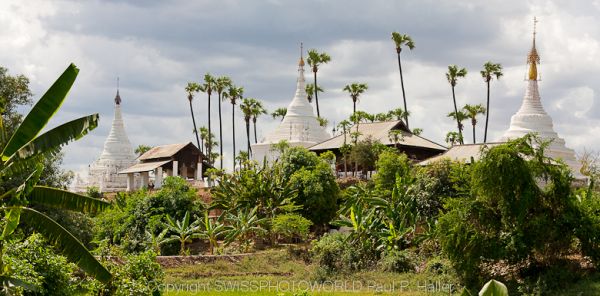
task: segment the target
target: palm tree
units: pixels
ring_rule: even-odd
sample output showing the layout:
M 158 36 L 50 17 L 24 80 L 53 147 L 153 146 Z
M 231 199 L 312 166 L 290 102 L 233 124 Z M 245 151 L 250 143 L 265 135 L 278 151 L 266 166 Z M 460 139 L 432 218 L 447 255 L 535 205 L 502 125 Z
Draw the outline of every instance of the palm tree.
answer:
M 168 214 L 166 218 L 168 223 L 163 223 L 164 227 L 173 233 L 168 239 L 167 242 L 179 241 L 180 245 L 180 255 L 185 255 L 185 243 L 191 243 L 193 238 L 200 238 L 200 220 L 197 220 L 191 223 L 190 222 L 190 212 L 187 210 L 182 220 L 175 220 L 169 216 Z
M 410 113 L 406 111 L 405 111 L 401 108 L 395 108 L 397 109 L 390 110 L 388 113 L 390 117 L 396 120 L 401 120 L 411 115 L 410 114 Z
M 247 148 L 248 156 L 251 156 L 252 150 L 251 152 L 250 139 L 250 121 L 252 117 L 253 107 L 253 105 L 252 98 L 243 98 L 241 105 L 240 103 L 240 108 L 242 112 L 244 115 L 244 120 L 246 125 L 247 143 Z
M 388 113 L 379 113 L 375 115 L 375 120 L 381 122 L 389 121 L 392 120 L 392 114 Z
M 468 115 L 464 112 L 460 111 L 456 112 L 451 112 L 446 116 L 455 119 L 458 124 L 458 130 L 459 138 L 458 136 L 459 144 L 464 144 L 463 134 L 462 131 L 464 127 L 465 126 L 461 123 L 465 120 L 468 119 Z
M 271 115 L 273 118 L 274 119 L 275 119 L 280 116 L 282 121 L 283 119 L 287 113 L 287 108 L 278 108 L 272 112 Z
M 484 134 L 484 143 L 487 143 L 487 137 L 489 117 L 490 103 L 490 82 L 494 76 L 498 79 L 503 75 L 502 68 L 501 64 L 488 61 L 483 66 L 484 69 L 480 72 L 487 86 L 487 90 L 486 119 Z
M 215 78 L 208 73 L 204 75 L 204 84 L 200 85 L 199 90 L 205 93 L 207 93 L 208 97 L 208 107 L 207 111 L 208 125 L 208 133 L 212 135 L 211 122 L 211 96 L 212 92 L 214 89 L 215 82 Z M 207 150 L 206 154 L 208 158 L 209 163 L 212 163 L 211 154 L 212 150 Z M 208 147 L 212 147 L 212 143 L 209 143 Z M 209 140 L 212 141 L 212 139 Z
M 241 98 L 243 95 L 244 90 L 243 87 L 237 87 L 233 85 L 230 85 L 227 93 L 223 93 L 224 97 L 229 99 L 232 106 L 232 129 L 233 139 L 232 137 L 233 143 L 233 155 L 232 159 L 234 160 L 233 163 L 233 171 L 235 171 L 236 148 L 235 127 L 235 106 L 237 102 L 237 100 Z
M 20 224 L 26 224 L 28 228 L 40 233 L 68 259 L 76 264 L 84 271 L 104 283 L 112 281 L 112 275 L 85 247 L 76 237 L 53 219 L 33 208 L 33 204 L 85 213 L 96 213 L 108 208 L 110 204 L 102 200 L 81 195 L 50 187 L 36 186 L 42 174 L 44 158 L 58 154 L 62 146 L 79 139 L 97 127 L 99 115 L 93 114 L 70 121 L 40 134 L 44 128 L 63 103 L 80 70 L 72 63 L 33 107 L 10 137 L 1 143 L 0 172 L 0 179 L 9 180 L 18 175 L 30 175 L 20 186 L 6 189 L 0 197 L 0 210 L 6 213 L 2 220 L 2 233 L 0 237 L 0 255 L 4 250 L 4 245 Z M 4 264 L 2 256 L 0 256 L 0 287 L 18 286 L 28 289 L 32 286 L 20 280 L 13 278 Z M 0 125 L 0 134 L 5 135 L 4 125 Z
M 254 127 L 254 133 L 255 143 L 257 143 L 257 130 L 256 125 L 257 119 L 260 115 L 264 114 L 268 114 L 266 109 L 263 106 L 262 102 L 256 99 L 255 98 L 253 102 L 252 113 L 252 119 Z
M 342 120 L 339 124 L 338 122 L 338 128 L 341 129 L 342 129 L 344 137 L 344 144 L 346 144 L 346 135 L 348 132 L 351 126 L 352 125 L 350 121 L 346 120 Z
M 331 61 L 331 57 L 325 52 L 321 53 L 317 52 L 315 48 L 308 51 L 308 57 L 307 62 L 312 68 L 314 75 L 314 85 L 317 85 L 317 88 L 313 88 L 315 101 L 317 112 L 317 117 L 320 117 L 319 105 L 318 100 L 318 89 L 319 89 L 317 81 L 317 73 L 318 69 L 321 64 L 326 64 Z
M 193 107 L 192 103 L 194 94 L 200 90 L 200 86 L 198 83 L 192 82 L 188 82 L 187 86 L 186 86 L 185 90 L 188 94 L 188 99 L 192 118 L 193 122 L 194 132 L 196 137 L 198 148 L 201 149 L 199 137 L 196 125 L 195 116 L 194 117 Z
M 402 131 L 400 130 L 392 129 L 394 130 L 389 130 L 388 134 L 388 138 L 390 141 L 394 143 L 395 147 L 398 148 L 398 144 L 402 141 L 404 137 Z
M 466 104 L 463 108 L 469 119 L 470 118 L 471 119 L 473 136 L 473 144 L 477 143 L 476 142 L 476 129 L 475 129 L 477 122 L 477 118 L 476 120 L 477 115 L 482 114 L 482 115 L 486 114 L 486 109 L 481 104 L 473 105 Z
M 422 134 L 423 130 L 422 128 L 415 128 L 412 130 L 412 134 L 416 136 L 420 136 Z
M 359 96 L 363 93 L 368 89 L 368 85 L 364 83 L 353 83 L 349 85 L 346 85 L 343 89 L 343 91 L 347 91 L 349 94 L 353 102 L 353 114 L 357 113 L 356 112 L 356 104 L 359 99 Z
M 230 78 L 225 76 L 221 76 L 216 79 L 215 82 L 214 88 L 218 95 L 218 99 L 219 129 L 219 134 L 220 160 L 220 169 L 223 170 L 223 147 L 222 120 L 221 101 L 225 99 L 222 96 L 227 87 L 232 86 L 232 82 Z
M 456 144 L 461 142 L 460 135 L 459 133 L 455 132 L 448 132 L 445 140 L 449 145 L 453 146 Z
M 201 146 L 200 150 L 204 153 L 204 152 L 209 153 L 204 149 L 206 144 L 205 141 L 208 137 L 208 129 L 205 127 L 203 126 L 198 129 L 200 136 Z
M 209 246 L 210 254 L 213 255 L 214 251 L 214 247 L 217 246 L 218 248 L 218 237 L 222 234 L 225 229 L 225 225 L 218 221 L 214 221 L 209 218 L 208 211 L 204 211 L 204 218 L 202 221 L 202 228 L 200 232 L 200 236 L 208 240 L 209 242 Z
M 454 107 L 454 111 L 457 115 L 458 114 L 458 110 L 455 95 L 455 87 L 457 83 L 458 78 L 463 78 L 467 75 L 467 70 L 464 68 L 459 69 L 458 66 L 454 65 L 450 65 L 449 67 L 448 65 L 448 72 L 446 73 L 446 77 L 451 86 Z M 457 119 L 457 125 L 458 131 L 461 136 L 461 140 L 462 138 L 462 130 L 460 122 L 458 120 L 458 116 Z M 463 144 L 465 143 L 460 143 Z
M 305 90 L 307 94 L 307 98 L 310 104 L 312 102 L 312 98 L 315 92 L 324 92 L 324 90 L 319 86 L 318 85 L 316 91 L 314 87 L 315 84 L 310 83 L 305 86 Z
M 414 43 L 412 39 L 409 35 L 403 34 L 396 32 L 392 32 L 392 40 L 394 41 L 396 48 L 399 70 L 401 81 L 401 87 L 403 96 L 404 106 L 404 110 L 408 111 L 403 80 L 403 74 L 401 64 L 401 56 L 400 54 L 402 50 L 402 46 L 407 46 L 411 51 L 415 47 Z M 408 118 L 408 113 L 405 113 L 405 117 L 404 117 L 407 128 L 409 127 Z
M 135 153 L 139 156 L 143 155 L 143 154 L 153 148 L 150 146 L 145 145 L 141 144 L 142 145 L 139 145 L 135 148 L 134 153 Z

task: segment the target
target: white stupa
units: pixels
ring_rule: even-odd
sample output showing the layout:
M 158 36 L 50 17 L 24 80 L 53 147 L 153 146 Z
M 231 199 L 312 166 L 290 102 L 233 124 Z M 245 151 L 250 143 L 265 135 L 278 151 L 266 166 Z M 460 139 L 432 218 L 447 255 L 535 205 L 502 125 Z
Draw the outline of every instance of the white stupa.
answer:
M 89 172 L 87 182 L 88 187 L 98 187 L 101 192 L 110 192 L 125 191 L 127 188 L 127 176 L 116 174 L 119 172 L 135 164 L 136 158 L 129 140 L 125 131 L 124 125 L 121 112 L 121 98 L 118 90 L 114 100 L 115 104 L 114 117 L 109 135 L 105 141 L 103 150 L 99 158 L 89 166 Z
M 287 109 L 287 112 L 277 129 L 267 135 L 263 141 L 257 144 L 251 145 L 252 153 L 252 158 L 257 161 L 261 162 L 266 158 L 268 162 L 273 160 L 278 156 L 276 151 L 273 151 L 272 145 L 284 140 L 292 147 L 297 146 L 309 147 L 326 140 L 331 137 L 326 131 L 324 127 L 320 126 L 319 122 L 313 111 L 313 108 L 308 101 L 307 94 L 305 90 L 304 61 L 301 55 L 299 62 L 297 84 L 296 92 L 292 100 Z
M 535 30 L 534 28 L 533 44 L 527 58 L 527 63 L 529 67 L 526 92 L 519 110 L 511 118 L 510 126 L 501 139 L 501 141 L 522 137 L 528 133 L 537 133 L 542 140 L 551 141 L 550 145 L 546 149 L 546 156 L 556 159 L 560 159 L 570 167 L 575 178 L 579 179 L 584 178 L 580 171 L 581 165 L 577 160 L 575 156 L 574 150 L 567 148 L 563 139 L 554 131 L 552 118 L 547 114 L 542 105 L 538 88 L 538 77 L 537 66 L 541 61 L 536 49 L 535 38 Z

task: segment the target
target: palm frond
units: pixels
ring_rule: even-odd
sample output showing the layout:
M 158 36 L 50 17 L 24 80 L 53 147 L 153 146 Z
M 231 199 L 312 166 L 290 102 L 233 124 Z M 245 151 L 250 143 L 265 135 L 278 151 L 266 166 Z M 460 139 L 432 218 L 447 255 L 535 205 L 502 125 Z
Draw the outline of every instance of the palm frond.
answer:
M 44 214 L 30 208 L 21 207 L 21 221 L 40 233 L 52 244 L 57 245 L 62 254 L 71 261 L 78 265 L 81 269 L 101 282 L 107 283 L 111 280 L 112 276 L 108 270 L 84 247 L 82 243 L 69 232 L 59 224 Z
M 50 150 L 58 149 L 69 142 L 78 140 L 89 132 L 97 127 L 99 118 L 98 114 L 88 115 L 71 121 L 54 128 L 47 132 L 37 137 L 32 141 L 18 150 L 14 157 L 23 158 L 27 158 L 33 155 L 44 153 Z
M 26 198 L 32 203 L 58 208 L 81 212 L 84 213 L 96 213 L 104 210 L 110 207 L 110 203 L 102 200 L 82 195 L 59 189 L 42 186 L 35 186 L 32 191 Z
M 11 156 L 21 148 L 35 138 L 61 106 L 77 76 L 79 69 L 72 63 L 55 82 L 35 105 L 19 126 L 6 145 L 2 153 L 2 160 L 6 161 Z

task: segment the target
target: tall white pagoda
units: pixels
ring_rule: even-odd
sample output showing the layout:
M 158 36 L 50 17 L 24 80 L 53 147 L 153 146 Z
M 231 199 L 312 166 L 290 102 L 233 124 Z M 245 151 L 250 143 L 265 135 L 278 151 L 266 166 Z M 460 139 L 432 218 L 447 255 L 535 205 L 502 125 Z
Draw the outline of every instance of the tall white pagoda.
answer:
M 287 112 L 277 129 L 268 134 L 262 142 L 251 145 L 253 159 L 259 162 L 264 160 L 271 161 L 278 157 L 277 152 L 272 150 L 272 145 L 284 140 L 292 147 L 298 146 L 302 146 L 307 148 L 329 139 L 331 137 L 326 131 L 324 127 L 320 126 L 319 122 L 313 111 L 313 107 L 309 103 L 305 89 L 304 62 L 302 55 L 301 55 L 298 66 L 298 71 L 297 86 L 295 94 L 290 104 L 288 105 Z
M 89 172 L 87 182 L 88 187 L 98 187 L 101 192 L 110 192 L 125 191 L 127 188 L 127 176 L 116 174 L 119 172 L 135 164 L 136 158 L 130 142 L 125 131 L 124 124 L 121 112 L 121 99 L 118 88 L 117 93 L 115 98 L 114 117 L 109 135 L 105 141 L 103 150 L 99 158 L 89 166 Z
M 574 150 L 567 148 L 564 140 L 554 131 L 552 118 L 547 114 L 542 105 L 538 87 L 538 77 L 537 65 L 540 64 L 540 58 L 536 49 L 535 36 L 536 38 L 535 26 L 536 20 L 534 19 L 533 45 L 527 57 L 527 63 L 529 67 L 527 82 L 527 89 L 520 108 L 511 118 L 510 126 L 501 139 L 501 141 L 522 137 L 528 133 L 537 133 L 542 140 L 551 141 L 550 145 L 546 149 L 546 156 L 556 159 L 560 159 L 570 167 L 575 178 L 584 178 L 580 171 L 581 165 L 577 160 L 575 156 Z

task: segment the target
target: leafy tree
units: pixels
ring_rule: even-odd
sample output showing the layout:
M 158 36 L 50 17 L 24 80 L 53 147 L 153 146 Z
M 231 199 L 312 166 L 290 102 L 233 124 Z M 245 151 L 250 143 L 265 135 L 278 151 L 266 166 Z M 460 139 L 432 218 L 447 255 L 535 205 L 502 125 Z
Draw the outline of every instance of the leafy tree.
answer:
M 194 114 L 192 101 L 194 97 L 194 93 L 196 93 L 200 90 L 200 86 L 198 83 L 192 82 L 188 82 L 188 83 L 185 89 L 188 95 L 188 100 L 190 108 L 191 115 L 193 123 L 194 132 L 196 137 L 197 143 L 199 149 L 202 149 L 202 146 L 200 146 L 200 142 Z M 149 146 L 140 145 L 136 149 L 135 153 L 139 155 L 141 155 L 148 150 L 141 151 L 144 149 Z M 143 149 L 139 149 L 139 148 L 143 148 Z
M 280 116 L 282 121 L 287 112 L 287 108 L 278 108 L 272 112 L 271 115 L 273 119 L 275 119 Z
M 473 142 L 475 145 L 476 141 L 476 129 L 475 129 L 477 122 L 477 115 L 482 114 L 482 115 L 486 114 L 486 109 L 481 104 L 473 105 L 466 104 L 463 108 L 464 111 L 471 120 L 472 126 L 473 138 Z
M 29 88 L 29 79 L 23 75 L 17 75 L 13 76 L 8 73 L 8 69 L 0 66 L 0 99 L 2 102 L 2 106 L 1 111 L 4 130 L 4 136 L 13 132 L 22 120 L 22 115 L 17 112 L 17 109 L 21 106 L 32 104 L 32 94 Z
M 207 115 L 208 127 L 207 134 L 212 136 L 211 119 L 211 96 L 214 89 L 215 89 L 216 79 L 208 73 L 204 75 L 204 83 L 199 86 L 199 91 L 206 93 L 208 96 L 208 101 L 207 99 L 208 104 Z M 206 154 L 208 158 L 209 163 L 214 163 L 214 161 L 211 157 L 213 145 L 213 138 L 205 138 L 208 142 Z
M 310 104 L 312 101 L 312 99 L 315 92 L 324 92 L 324 90 L 319 86 L 318 85 L 316 91 L 315 89 L 315 84 L 310 83 L 305 85 L 305 90 L 307 94 L 307 98 Z
M 151 149 L 153 147 L 141 144 L 137 146 L 134 151 L 139 157 Z M 198 139 L 198 144 L 200 144 L 199 141 Z M 199 147 L 201 147 L 200 145 Z
M 363 175 L 366 179 L 368 171 L 371 171 L 374 167 L 378 157 L 379 153 L 387 147 L 378 141 L 374 141 L 370 136 L 366 140 L 359 141 L 353 146 L 350 153 L 350 157 L 357 167 L 361 166 Z
M 272 223 L 273 232 L 278 235 L 282 238 L 288 240 L 292 240 L 296 238 L 302 239 L 306 239 L 310 231 L 310 227 L 313 223 L 309 220 L 305 218 L 301 215 L 294 213 L 287 213 L 275 216 Z
M 45 236 L 51 244 L 55 244 L 62 253 L 86 272 L 104 282 L 108 282 L 112 277 L 108 270 L 95 259 L 78 239 L 49 217 L 31 207 L 30 204 L 34 204 L 65 209 L 87 213 L 93 213 L 101 211 L 109 207 L 107 202 L 49 187 L 37 186 L 43 168 L 42 163 L 45 155 L 51 155 L 57 153 L 62 145 L 82 137 L 97 126 L 98 115 L 94 114 L 71 121 L 40 134 L 49 120 L 61 106 L 79 71 L 72 63 L 35 105 L 29 113 L 15 129 L 8 141 L 2 143 L 2 149 L 0 165 L 0 177 L 4 179 L 27 172 L 29 175 L 20 187 L 9 188 L 1 193 L 2 201 L 2 209 L 5 213 L 3 230 L 0 239 L 0 254 L 3 249 L 3 244 L 15 230 L 21 222 Z M 0 259 L 0 271 L 3 277 L 3 287 L 16 284 Z M 4 126 L 0 126 L 0 129 L 4 135 Z
M 406 177 L 410 172 L 409 161 L 406 154 L 391 150 L 384 150 L 378 157 L 375 166 L 377 172 L 374 176 L 373 179 L 376 189 L 382 192 L 391 192 L 395 185 L 397 176 Z
M 191 212 L 187 211 L 184 216 L 182 220 L 175 220 L 169 215 L 166 216 L 167 223 L 163 224 L 165 228 L 169 230 L 169 232 L 174 233 L 169 237 L 168 241 L 176 241 L 180 243 L 180 255 L 186 255 L 186 251 L 185 246 L 186 243 L 191 243 L 192 239 L 200 237 L 200 219 L 190 223 L 190 213 Z
M 486 111 L 487 109 L 484 137 L 484 143 L 487 143 L 487 135 L 489 118 L 490 106 L 490 83 L 495 75 L 496 79 L 498 79 L 503 75 L 502 68 L 501 64 L 488 61 L 483 66 L 483 70 L 479 72 L 482 76 L 487 87 L 487 96 Z
M 458 115 L 459 113 L 457 106 L 455 92 L 455 87 L 457 84 L 459 78 L 464 78 L 467 74 L 467 70 L 464 68 L 460 68 L 455 65 L 449 65 L 447 74 L 446 72 L 446 77 L 448 81 L 451 86 L 454 109 L 454 114 Z M 461 139 L 462 137 L 462 125 L 460 121 L 458 116 L 454 116 L 457 122 L 457 128 Z M 461 144 L 465 144 L 462 141 Z
M 222 119 L 221 102 L 227 98 L 222 95 L 226 89 L 232 85 L 232 82 L 230 78 L 225 76 L 221 76 L 215 79 L 214 89 L 217 93 L 218 97 L 219 129 L 219 139 L 220 151 L 219 156 L 220 154 L 220 169 L 223 169 L 223 144 L 222 123 Z
M 404 110 L 408 110 L 407 107 L 406 99 L 403 80 L 403 74 L 401 65 L 401 61 L 400 54 L 404 45 L 410 50 L 414 49 L 415 45 L 412 39 L 409 35 L 403 34 L 396 32 L 392 32 L 392 39 L 395 45 L 397 54 L 401 84 L 402 91 L 404 104 Z M 405 122 L 407 127 L 409 127 L 408 118 L 408 113 L 405 113 L 404 116 Z
M 315 49 L 308 50 L 308 56 L 307 60 L 308 64 L 312 67 L 312 69 L 314 76 L 314 84 L 318 88 L 313 88 L 315 101 L 317 112 L 317 117 L 321 117 L 320 115 L 318 99 L 318 91 L 319 89 L 317 81 L 317 73 L 319 68 L 322 64 L 326 64 L 330 62 L 331 58 L 328 54 L 324 52 L 320 53 Z

